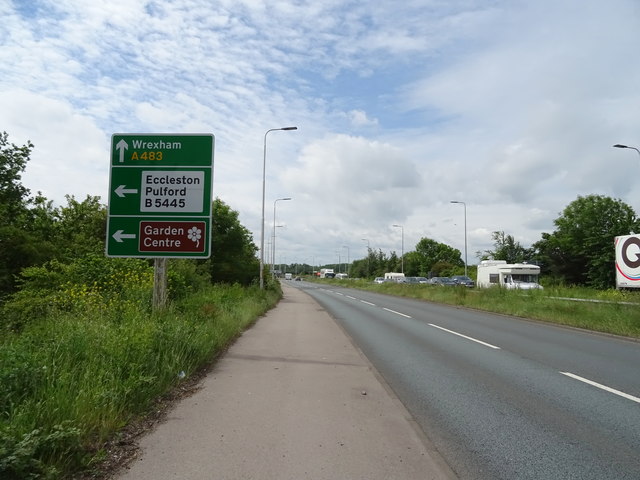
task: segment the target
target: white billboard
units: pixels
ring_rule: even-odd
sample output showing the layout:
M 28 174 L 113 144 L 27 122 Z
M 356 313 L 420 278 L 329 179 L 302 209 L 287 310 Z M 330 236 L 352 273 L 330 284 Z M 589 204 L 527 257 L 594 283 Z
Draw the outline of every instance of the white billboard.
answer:
M 615 236 L 615 244 L 616 260 L 615 264 L 616 270 L 616 288 L 640 288 L 640 235 Z

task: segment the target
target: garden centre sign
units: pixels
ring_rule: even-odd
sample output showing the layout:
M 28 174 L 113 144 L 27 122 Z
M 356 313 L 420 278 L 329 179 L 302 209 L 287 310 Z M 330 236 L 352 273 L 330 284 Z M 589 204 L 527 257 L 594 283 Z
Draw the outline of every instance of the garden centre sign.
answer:
M 209 134 L 113 134 L 111 146 L 109 196 L 106 253 L 109 257 L 206 258 L 210 256 L 210 240 L 214 136 Z

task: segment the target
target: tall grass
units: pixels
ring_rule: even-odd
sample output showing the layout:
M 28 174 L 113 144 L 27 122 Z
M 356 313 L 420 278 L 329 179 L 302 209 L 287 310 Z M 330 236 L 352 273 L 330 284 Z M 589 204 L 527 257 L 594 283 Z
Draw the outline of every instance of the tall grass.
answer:
M 116 432 L 138 415 L 146 411 L 156 398 L 207 363 L 280 298 L 282 292 L 276 287 L 265 290 L 235 286 L 209 286 L 186 295 L 162 313 L 150 313 L 149 308 L 151 292 L 149 284 L 142 280 L 120 277 L 126 288 L 118 288 L 119 296 L 112 290 L 99 292 L 90 286 L 68 285 L 62 289 L 68 292 L 55 308 L 50 297 L 48 313 L 38 320 L 23 324 L 20 331 L 6 331 L 0 343 L 0 479 L 58 479 L 90 466 L 100 455 L 100 447 Z
M 640 338 L 640 292 L 634 292 L 611 290 L 597 290 L 585 288 L 552 287 L 541 290 L 509 290 L 501 288 L 477 289 L 470 289 L 462 287 L 444 287 L 428 285 L 402 284 L 389 283 L 377 284 L 360 280 L 325 280 L 325 282 L 356 288 L 436 302 L 527 318 L 629 337 Z

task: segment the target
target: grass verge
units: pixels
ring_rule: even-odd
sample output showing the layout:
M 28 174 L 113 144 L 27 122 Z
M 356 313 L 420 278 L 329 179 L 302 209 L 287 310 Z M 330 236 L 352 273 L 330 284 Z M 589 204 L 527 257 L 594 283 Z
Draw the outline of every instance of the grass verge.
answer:
M 223 350 L 261 315 L 276 304 L 282 294 L 278 287 L 261 291 L 258 287 L 245 288 L 237 286 L 212 286 L 187 296 L 164 312 L 152 314 L 147 311 L 147 303 L 123 302 L 114 308 L 88 307 L 81 312 L 60 312 L 29 324 L 19 333 L 5 335 L 0 344 L 0 477 L 7 480 L 65 478 L 75 472 L 92 467 L 102 456 L 101 451 L 106 441 L 138 415 L 144 414 L 158 397 L 195 372 Z

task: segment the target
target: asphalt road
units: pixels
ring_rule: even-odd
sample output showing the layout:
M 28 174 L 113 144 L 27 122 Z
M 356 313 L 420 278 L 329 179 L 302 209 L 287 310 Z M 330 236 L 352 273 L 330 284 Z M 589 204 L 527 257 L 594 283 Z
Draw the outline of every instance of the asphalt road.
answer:
M 361 291 L 302 282 L 290 282 L 316 300 L 338 321 L 384 378 L 456 474 L 463 479 L 581 479 L 640 479 L 640 343 L 629 340 L 515 318 Z

